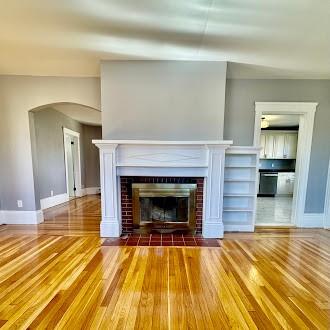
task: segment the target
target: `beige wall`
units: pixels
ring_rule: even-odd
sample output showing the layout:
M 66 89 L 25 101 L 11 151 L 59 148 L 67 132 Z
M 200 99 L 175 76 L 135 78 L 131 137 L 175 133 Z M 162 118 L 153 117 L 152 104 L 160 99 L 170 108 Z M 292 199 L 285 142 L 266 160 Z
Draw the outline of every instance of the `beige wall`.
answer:
M 226 62 L 170 61 L 104 61 L 101 66 L 101 92 L 103 139 L 148 139 L 171 140 L 195 140 L 222 139 L 223 131 L 226 73 Z
M 36 203 L 34 184 L 28 110 L 48 104 L 62 102 L 69 102 L 76 103 L 100 109 L 100 87 L 98 78 L 82 78 L 48 77 L 10 76 L 0 76 L 0 153 L 1 175 L 0 188 L 1 208 L 4 210 L 34 210 L 39 207 Z M 17 200 L 23 200 L 23 208 L 17 208 Z

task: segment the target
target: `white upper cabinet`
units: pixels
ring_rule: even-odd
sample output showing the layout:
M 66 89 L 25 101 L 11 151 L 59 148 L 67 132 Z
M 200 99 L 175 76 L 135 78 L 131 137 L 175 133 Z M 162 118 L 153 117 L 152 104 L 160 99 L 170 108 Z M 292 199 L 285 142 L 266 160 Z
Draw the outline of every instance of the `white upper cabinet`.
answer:
M 294 133 L 290 132 L 285 132 L 263 131 L 260 136 L 260 145 L 262 149 L 260 155 L 260 159 L 296 159 L 297 143 L 298 135 L 295 131 Z
M 285 146 L 286 136 L 283 134 L 276 134 L 275 136 L 274 153 L 274 159 L 279 159 L 286 158 L 285 155 Z
M 264 136 L 266 137 L 265 141 L 265 153 L 264 151 L 265 158 L 270 159 L 274 158 L 274 152 L 275 136 L 271 134 L 268 134 Z
M 260 138 L 260 145 L 261 149 L 260 154 L 260 158 L 266 158 L 265 155 L 265 149 L 266 139 L 266 135 L 263 133 L 261 133 Z
M 297 143 L 298 137 L 297 133 L 291 133 L 285 135 L 285 141 L 284 154 L 284 158 L 289 159 L 296 159 L 297 147 Z

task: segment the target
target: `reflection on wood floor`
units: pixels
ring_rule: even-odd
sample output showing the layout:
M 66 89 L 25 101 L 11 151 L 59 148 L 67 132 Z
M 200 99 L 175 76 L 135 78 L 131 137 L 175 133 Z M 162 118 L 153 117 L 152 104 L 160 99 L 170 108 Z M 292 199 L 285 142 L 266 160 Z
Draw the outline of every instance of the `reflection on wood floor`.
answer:
M 0 325 L 4 329 L 11 328 L 106 329 L 196 329 L 259 328 L 330 329 L 330 232 L 325 230 L 261 229 L 252 234 L 227 234 L 220 247 L 134 247 L 102 246 L 104 239 L 99 238 L 98 229 L 100 218 L 99 197 L 88 196 L 47 211 L 45 223 L 37 226 L 0 226 Z
M 7 233 L 16 234 L 39 234 L 72 236 L 94 236 L 99 237 L 99 227 L 101 219 L 101 202 L 100 195 L 91 195 L 74 199 L 69 202 L 47 209 L 44 213 L 44 222 L 38 225 L 14 225 L 3 227 L 0 226 L 0 231 L 5 229 Z

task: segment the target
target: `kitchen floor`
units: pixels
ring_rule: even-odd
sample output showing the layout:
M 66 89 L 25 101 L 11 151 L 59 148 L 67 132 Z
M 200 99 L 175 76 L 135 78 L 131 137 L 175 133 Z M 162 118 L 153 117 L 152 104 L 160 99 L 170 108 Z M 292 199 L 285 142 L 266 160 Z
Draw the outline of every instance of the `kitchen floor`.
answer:
M 280 196 L 276 197 L 257 197 L 256 225 L 276 225 L 280 226 L 291 225 L 292 200 L 293 200 L 292 196 Z

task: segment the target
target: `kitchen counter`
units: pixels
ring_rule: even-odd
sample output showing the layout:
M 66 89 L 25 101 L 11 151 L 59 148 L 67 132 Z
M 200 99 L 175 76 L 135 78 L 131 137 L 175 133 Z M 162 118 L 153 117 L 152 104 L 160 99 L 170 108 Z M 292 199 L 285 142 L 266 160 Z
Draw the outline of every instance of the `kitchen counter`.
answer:
M 295 169 L 277 169 L 271 168 L 273 169 L 259 169 L 259 172 L 262 173 L 268 172 L 269 173 L 273 173 L 288 172 L 295 172 Z

